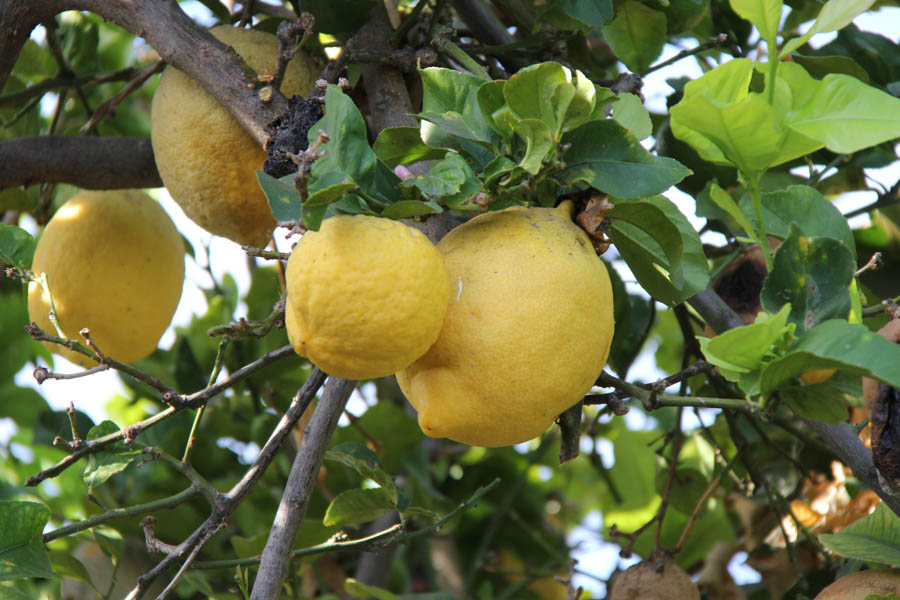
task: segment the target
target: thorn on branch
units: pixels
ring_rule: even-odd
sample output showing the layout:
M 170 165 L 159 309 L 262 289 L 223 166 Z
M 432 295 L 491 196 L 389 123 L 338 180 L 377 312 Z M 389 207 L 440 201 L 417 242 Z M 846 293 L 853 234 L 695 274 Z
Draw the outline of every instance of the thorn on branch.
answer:
M 154 531 L 156 523 L 156 519 L 152 516 L 148 516 L 141 520 L 140 525 L 144 531 L 147 550 L 151 553 L 160 553 L 170 555 L 178 551 L 177 547 L 163 542 L 156 537 Z

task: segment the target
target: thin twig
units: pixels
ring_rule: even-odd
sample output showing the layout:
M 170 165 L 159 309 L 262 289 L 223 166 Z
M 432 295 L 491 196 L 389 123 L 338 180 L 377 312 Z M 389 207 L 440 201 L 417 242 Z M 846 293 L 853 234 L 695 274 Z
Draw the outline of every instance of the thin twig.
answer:
M 141 69 L 136 73 L 131 81 L 127 84 L 114 96 L 109 100 L 100 105 L 87 122 L 79 129 L 79 133 L 84 134 L 89 132 L 104 118 L 108 115 L 112 114 L 114 115 L 117 108 L 122 101 L 139 88 L 151 77 L 162 70 L 166 64 L 164 60 L 160 60 Z
M 681 51 L 673 57 L 662 62 L 652 66 L 640 73 L 640 77 L 645 77 L 649 74 L 675 63 L 687 57 L 692 56 L 711 49 L 718 48 L 725 44 L 728 40 L 728 35 L 720 32 L 716 37 L 705 43 L 691 49 Z

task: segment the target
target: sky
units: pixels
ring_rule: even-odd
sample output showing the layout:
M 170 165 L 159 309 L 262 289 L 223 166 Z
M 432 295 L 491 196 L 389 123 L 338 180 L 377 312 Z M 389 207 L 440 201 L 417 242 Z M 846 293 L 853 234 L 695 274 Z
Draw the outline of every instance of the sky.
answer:
M 186 258 L 186 280 L 182 298 L 171 325 L 161 339 L 161 347 L 170 347 L 175 338 L 174 328 L 188 324 L 193 316 L 205 314 L 206 302 L 202 289 L 211 287 L 210 273 L 219 280 L 227 273 L 235 279 L 241 297 L 248 291 L 250 279 L 246 256 L 236 243 L 209 234 L 189 220 L 164 189 L 147 190 L 159 200 L 178 228 L 196 250 L 196 259 Z M 575 581 L 600 598 L 605 592 L 604 581 L 616 566 L 624 568 L 637 561 L 620 559 L 617 546 L 603 542 L 599 533 L 603 529 L 602 515 L 593 512 L 570 536 L 570 543 L 575 549 L 573 555 L 591 576 L 578 576 Z M 125 393 L 125 389 L 115 372 L 110 371 L 72 380 L 46 380 L 39 389 L 50 405 L 60 410 L 72 402 L 97 423 L 105 418 L 104 401 L 117 392 Z M 667 97 L 672 91 L 665 80 L 686 75 L 695 79 L 702 73 L 694 59 L 686 59 L 644 77 L 645 106 L 652 112 L 664 112 Z M 860 16 L 854 22 L 860 29 L 878 33 L 896 40 L 900 29 L 900 8 L 886 7 L 875 13 Z M 629 373 L 629 379 L 651 381 L 666 375 L 655 366 L 654 354 L 658 341 L 650 339 Z M 693 199 L 673 188 L 666 194 L 698 229 L 706 222 L 694 215 Z M 873 201 L 874 191 L 841 195 L 834 203 L 843 213 Z M 760 580 L 758 574 L 741 563 L 747 557 L 739 552 L 731 562 L 730 571 L 739 583 L 748 583 Z M 874 178 L 889 188 L 900 176 L 900 168 L 893 166 L 871 172 Z M 370 390 L 363 386 L 363 396 L 357 391 L 348 406 L 349 412 L 360 415 L 365 409 Z M 626 265 L 620 260 L 613 263 L 632 293 L 642 293 Z M 208 19 L 208 11 L 198 2 L 185 2 L 181 5 L 201 22 Z M 15 377 L 17 385 L 38 387 L 31 374 L 33 367 L 25 367 Z M 632 411 L 627 417 L 630 428 L 643 428 L 649 424 L 639 411 Z M 59 372 L 78 372 L 80 368 L 58 357 L 54 369 Z M 612 443 L 601 444 L 599 449 L 606 465 L 612 465 Z M 12 432 L 10 420 L 0 419 L 0 439 L 7 439 Z M 276 233 L 278 249 L 288 252 L 291 244 L 279 229 Z M 825 45 L 835 34 L 818 34 L 810 42 L 815 46 Z M 683 49 L 667 45 L 659 61 L 666 60 Z M 244 458 L 251 459 L 258 448 L 243 445 Z M 863 214 L 850 224 L 854 227 L 865 226 L 868 217 Z M 687 412 L 686 429 L 698 426 L 695 418 Z M 33 233 L 37 230 L 34 222 L 26 219 L 22 226 Z M 246 308 L 241 307 L 236 317 L 244 316 Z M 649 138 L 642 143 L 651 148 L 653 140 Z M 697 44 L 692 39 L 685 47 Z M 260 259 L 258 264 L 271 264 Z

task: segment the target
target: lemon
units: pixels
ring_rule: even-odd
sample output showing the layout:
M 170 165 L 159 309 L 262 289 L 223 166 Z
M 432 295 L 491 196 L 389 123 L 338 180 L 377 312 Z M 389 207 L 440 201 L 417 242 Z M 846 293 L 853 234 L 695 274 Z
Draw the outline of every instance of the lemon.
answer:
M 572 203 L 566 202 L 555 209 L 517 207 L 479 215 L 450 232 L 439 244 L 451 279 L 451 300 L 439 338 L 424 356 L 396 375 L 401 389 L 418 412 L 419 425 L 428 436 L 448 438 L 468 444 L 492 447 L 516 444 L 538 436 L 550 426 L 558 415 L 576 403 L 589 391 L 606 362 L 614 329 L 612 288 L 604 263 L 597 257 L 586 234 L 571 221 Z
M 266 154 L 259 145 L 226 110 L 195 81 L 179 70 L 169 67 L 163 73 L 152 101 L 151 116 L 151 139 L 158 170 L 166 188 L 188 217 L 211 233 L 228 238 L 238 243 L 259 247 L 266 247 L 276 223 L 254 173 L 264 164 Z M 277 54 L 278 39 L 269 33 L 220 25 L 210 30 L 214 36 L 234 49 L 259 76 L 272 75 Z M 307 94 L 314 84 L 319 71 L 308 56 L 299 51 L 288 64 L 281 88 L 284 95 Z
M 340 215 L 325 220 L 320 230 L 305 233 L 289 258 L 286 273 L 287 295 L 285 322 L 290 342 L 296 351 L 327 373 L 348 379 L 365 379 L 389 375 L 407 366 L 427 351 L 437 338 L 448 304 L 450 292 L 448 276 L 440 253 L 423 234 L 397 221 L 362 215 Z
M 609 596 L 610 600 L 700 600 L 700 592 L 688 574 L 666 555 L 652 555 L 643 561 L 630 567 L 613 579 Z
M 180 299 L 184 277 L 184 247 L 182 239 L 168 215 L 155 200 L 137 190 L 101 192 L 83 190 L 63 205 L 50 220 L 38 242 L 32 264 L 32 272 L 38 277 L 45 275 L 61 328 L 66 337 L 84 343 L 78 331 L 88 328 L 94 341 L 105 355 L 128 364 L 151 354 L 170 322 Z M 42 286 L 33 280 L 28 286 L 28 306 L 30 318 L 50 335 L 58 334 L 49 319 L 50 302 Z M 82 366 L 89 367 L 96 363 L 87 357 L 56 344 L 44 343 L 49 349 Z

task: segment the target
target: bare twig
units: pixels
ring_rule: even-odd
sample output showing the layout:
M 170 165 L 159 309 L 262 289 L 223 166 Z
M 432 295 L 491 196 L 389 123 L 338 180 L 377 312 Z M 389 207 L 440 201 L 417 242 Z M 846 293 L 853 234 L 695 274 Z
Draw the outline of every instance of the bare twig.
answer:
M 104 118 L 108 115 L 112 114 L 114 115 L 117 108 L 121 102 L 136 90 L 140 88 L 150 77 L 159 72 L 165 67 L 165 62 L 160 60 L 143 68 L 137 72 L 131 81 L 126 85 L 112 98 L 104 103 L 96 110 L 88 121 L 80 128 L 79 132 L 83 134 L 89 132 Z
M 308 505 L 313 487 L 324 457 L 326 446 L 331 437 L 346 403 L 355 386 L 355 382 L 330 377 L 326 383 L 322 397 L 317 405 L 294 462 L 266 544 L 260 559 L 260 566 L 250 600 L 272 600 L 279 598 L 290 560 L 290 552 Z

